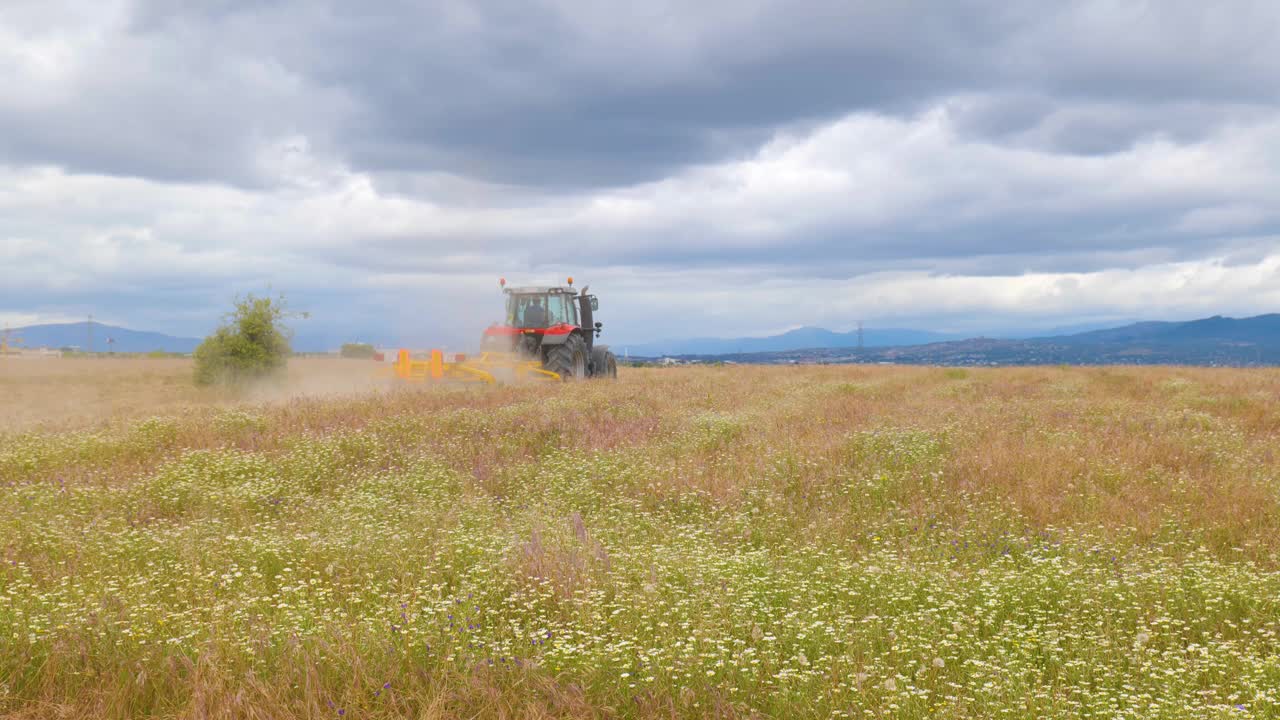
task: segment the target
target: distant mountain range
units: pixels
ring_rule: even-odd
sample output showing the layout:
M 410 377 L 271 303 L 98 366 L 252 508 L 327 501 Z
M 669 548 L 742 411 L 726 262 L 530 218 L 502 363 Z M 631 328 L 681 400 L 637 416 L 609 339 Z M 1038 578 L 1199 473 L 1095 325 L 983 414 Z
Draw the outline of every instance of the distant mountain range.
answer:
M 763 337 L 674 339 L 626 346 L 629 354 L 642 357 L 689 355 L 708 355 L 786 351 L 808 348 L 856 348 L 859 344 L 857 331 L 837 332 L 815 327 L 802 327 L 777 335 Z M 911 329 L 864 329 L 863 334 L 863 347 L 887 347 L 923 344 L 958 339 L 962 336 Z
M 630 354 L 641 357 L 669 355 L 704 355 L 785 351 L 819 347 L 832 348 L 856 348 L 858 344 L 857 332 L 837 332 L 815 327 L 803 327 L 770 337 L 722 338 L 699 338 L 672 340 L 626 346 Z M 92 336 L 95 351 L 136 352 L 162 351 L 180 353 L 191 353 L 201 340 L 135 330 L 94 322 Z M 87 351 L 90 340 L 89 322 L 37 325 L 14 329 L 28 347 L 72 347 Z M 917 329 L 865 329 L 863 341 L 864 347 L 893 347 L 915 345 L 962 339 L 960 335 L 919 330 Z M 344 334 L 311 328 L 294 336 L 292 344 L 296 351 L 319 352 L 335 349 L 349 340 Z M 397 343 L 384 337 L 364 340 L 390 346 Z M 1010 333 L 1006 337 L 1025 337 L 1035 333 Z M 107 338 L 115 339 L 115 343 L 108 349 Z
M 631 358 L 671 356 L 688 359 L 717 359 L 759 363 L 817 362 L 852 363 L 890 362 L 952 365 L 1160 363 L 1210 365 L 1280 365 L 1280 313 L 1240 319 L 1219 316 L 1183 322 L 1138 322 L 1122 326 L 1038 337 L 970 338 L 912 329 L 865 329 L 862 349 L 858 349 L 858 332 L 836 332 L 808 326 L 767 338 L 698 338 L 627 346 Z M 191 353 L 201 340 L 85 322 L 27 326 L 14 331 L 24 347 L 75 348 L 86 351 L 92 338 L 93 350 L 135 353 L 155 351 Z M 294 343 L 298 350 L 319 349 L 326 339 Z
M 175 353 L 191 353 L 203 341 L 197 338 L 177 337 L 160 333 L 134 330 L 96 322 L 74 322 L 76 323 L 35 325 L 12 329 L 13 334 L 22 339 L 21 348 L 73 348 L 79 351 L 87 351 L 91 341 L 94 352 L 142 353 L 156 351 Z M 336 350 L 345 342 L 355 341 L 339 331 L 309 328 L 304 332 L 297 332 L 290 342 L 295 352 L 324 352 Z M 358 338 L 363 342 L 379 343 L 386 338 Z M 115 340 L 109 347 L 108 339 Z
M 1119 327 L 1057 336 L 1016 339 L 980 338 L 888 347 L 810 347 L 765 352 L 676 355 L 686 359 L 713 359 L 760 363 L 818 362 L 839 363 L 899 363 L 953 365 L 1084 364 L 1179 364 L 1202 365 L 1280 365 L 1280 313 L 1240 319 L 1219 316 L 1184 322 L 1141 322 Z
M 46 347 L 55 349 L 69 347 L 88 352 L 92 343 L 92 351 L 138 353 L 157 351 L 176 353 L 190 353 L 202 342 L 198 339 L 177 337 L 153 332 L 139 331 L 93 322 L 75 322 L 77 323 L 35 325 L 14 329 L 13 334 L 21 338 L 23 347 L 31 348 Z
M 1199 344 L 1207 342 L 1253 345 L 1264 347 L 1280 347 L 1280 314 L 1269 314 L 1239 319 L 1219 316 L 1184 322 L 1141 322 L 1115 328 L 1080 333 L 1062 337 L 1042 339 L 1075 344 L 1150 344 L 1173 345 Z
M 816 327 L 802 327 L 779 334 L 761 337 L 670 339 L 639 344 L 613 343 L 619 349 L 625 346 L 628 354 L 639 357 L 738 354 L 765 352 L 779 352 L 816 348 L 855 348 L 859 346 L 858 331 L 838 332 Z M 909 346 L 961 340 L 973 337 L 968 335 L 899 328 L 865 328 L 863 332 L 862 344 L 863 348 L 883 348 Z M 1023 339 L 1047 336 L 1057 336 L 1116 327 L 1124 322 L 1081 324 L 1044 330 L 1013 330 L 994 333 L 994 337 L 1009 339 Z

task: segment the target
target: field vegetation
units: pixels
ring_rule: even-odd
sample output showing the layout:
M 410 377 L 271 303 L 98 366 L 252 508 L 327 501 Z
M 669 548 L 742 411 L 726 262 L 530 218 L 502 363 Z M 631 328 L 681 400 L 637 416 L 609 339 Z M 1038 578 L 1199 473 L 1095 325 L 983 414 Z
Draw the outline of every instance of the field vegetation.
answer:
M 188 359 L 147 354 L 45 359 L 0 359 L 0 436 L 39 430 L 50 432 L 118 429 L 126 421 L 158 416 L 178 416 L 192 410 L 238 407 L 245 404 L 278 403 L 301 398 L 322 398 L 366 393 L 380 386 L 369 372 L 372 360 L 343 360 L 328 358 L 291 358 L 283 376 L 264 382 L 233 387 L 198 387 L 193 384 L 193 362 Z
M 887 367 L 693 368 L 624 370 L 617 383 L 389 392 L 238 403 L 196 395 L 150 407 L 121 404 L 109 420 L 68 431 L 14 424 L 0 433 L 0 713 L 21 717 L 703 717 L 1106 718 L 1277 717 L 1280 704 L 1280 371 L 1164 368 L 943 369 Z
M 234 309 L 220 326 L 194 350 L 194 380 L 197 385 L 241 385 L 269 379 L 278 379 L 284 375 L 291 353 L 290 342 L 291 330 L 283 323 L 290 314 L 282 298 L 258 297 L 251 294 L 235 302 Z

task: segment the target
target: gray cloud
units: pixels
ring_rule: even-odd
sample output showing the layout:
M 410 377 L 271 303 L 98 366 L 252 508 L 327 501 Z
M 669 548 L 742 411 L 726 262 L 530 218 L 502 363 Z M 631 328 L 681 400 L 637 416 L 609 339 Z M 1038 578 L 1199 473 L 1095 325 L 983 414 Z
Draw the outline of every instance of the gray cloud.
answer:
M 1023 130 L 1045 147 L 1088 153 L 1114 151 L 1150 134 L 1191 137 L 1226 120 L 1217 104 L 1272 103 L 1278 59 L 1269 46 L 1278 13 L 1267 3 L 1239 3 L 1231 10 L 1184 1 L 1134 10 L 1132 3 L 1017 5 L 976 0 L 955 3 L 814 1 L 801 7 L 779 1 L 642 4 L 631 8 L 561 1 L 380 3 L 376 12 L 349 2 L 115 2 L 82 17 L 78 3 L 19 5 L 7 24 L 39 49 L 75 41 L 71 57 L 53 72 L 28 61 L 15 79 L 27 87 L 52 78 L 48 91 L 29 93 L 25 113 L 14 113 L 0 149 L 15 162 L 54 162 L 73 168 L 169 179 L 258 182 L 254 157 L 264 143 L 299 134 L 365 171 L 444 171 L 497 182 L 575 189 L 656 179 L 683 167 L 749 151 L 773 130 L 861 111 L 912 114 L 944 97 L 971 92 L 982 107 L 972 110 L 971 128 L 999 133 Z M 1179 112 L 1142 110 L 1181 103 Z
M 710 1 L 607 6 L 575 0 L 380 3 L 115 0 L 98 2 L 13 0 L 0 9 L 0 260 L 21 276 L 0 292 L 0 316 L 66 317 L 89 311 L 169 331 L 203 332 L 234 293 L 273 287 L 309 306 L 335 336 L 360 332 L 414 338 L 436 332 L 462 341 L 490 315 L 493 276 L 504 273 L 548 280 L 569 271 L 615 287 L 619 322 L 638 340 L 668 326 L 630 308 L 640 306 L 681 318 L 686 310 L 661 295 L 663 286 L 697 287 L 696 328 L 757 329 L 734 313 L 756 314 L 771 326 L 818 322 L 847 327 L 856 317 L 964 323 L 965 312 L 1019 323 L 1219 309 L 1269 310 L 1280 200 L 1277 9 L 1272 3 L 995 3 Z M 796 304 L 796 293 L 816 285 L 847 299 Z M 1151 302 L 1143 307 L 1102 289 L 1107 281 Z M 1178 281 L 1192 269 L 1220 282 Z

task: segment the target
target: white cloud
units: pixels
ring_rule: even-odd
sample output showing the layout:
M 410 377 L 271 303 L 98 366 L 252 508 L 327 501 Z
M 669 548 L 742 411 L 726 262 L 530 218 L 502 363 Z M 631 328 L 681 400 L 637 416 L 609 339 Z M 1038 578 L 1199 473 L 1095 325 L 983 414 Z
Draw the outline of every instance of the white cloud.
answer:
M 871 327 L 924 327 L 963 334 L 1051 326 L 1079 321 L 1125 321 L 1137 317 L 1149 319 L 1186 319 L 1217 314 L 1249 315 L 1267 311 L 1280 304 L 1280 252 L 1247 264 L 1228 264 L 1217 258 L 1084 273 L 1031 273 L 1011 276 L 941 275 L 924 272 L 890 272 L 840 279 L 693 272 L 664 274 L 651 278 L 608 277 L 605 286 L 621 293 L 626 304 L 620 309 L 616 299 L 609 309 L 629 328 L 643 328 L 642 319 L 679 318 L 695 307 L 699 320 L 675 337 L 706 334 L 708 324 L 726 336 L 771 334 L 804 324 L 849 331 L 862 319 Z M 671 328 L 649 330 L 626 338 L 635 341 L 671 338 Z

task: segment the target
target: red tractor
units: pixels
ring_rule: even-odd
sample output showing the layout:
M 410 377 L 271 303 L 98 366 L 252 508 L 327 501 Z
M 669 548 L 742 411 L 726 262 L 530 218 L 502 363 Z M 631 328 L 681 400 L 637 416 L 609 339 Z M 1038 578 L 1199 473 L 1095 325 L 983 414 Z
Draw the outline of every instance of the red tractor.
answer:
M 504 323 L 492 325 L 484 331 L 481 348 L 483 354 L 512 353 L 525 362 L 538 361 L 543 372 L 552 373 L 564 380 L 591 378 L 617 378 L 617 359 L 606 345 L 595 343 L 603 328 L 602 322 L 594 321 L 594 313 L 599 307 L 597 296 L 588 294 L 587 286 L 575 292 L 571 276 L 567 286 L 533 287 L 506 287 L 505 278 L 500 283 L 506 296 L 506 311 Z
M 492 384 L 532 381 L 564 381 L 591 378 L 617 378 L 617 360 L 608 347 L 594 342 L 602 330 L 602 323 L 593 321 L 594 311 L 598 309 L 598 300 L 584 288 L 576 293 L 570 276 L 567 286 L 507 288 L 504 278 L 500 282 L 507 297 L 505 324 L 493 324 L 483 333 L 480 356 L 455 355 L 450 359 L 439 349 L 431 350 L 427 359 L 417 359 L 409 349 L 399 349 L 394 364 L 379 370 L 379 375 L 408 383 L 475 383 Z

